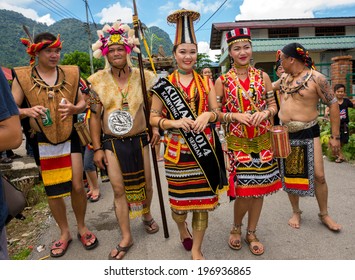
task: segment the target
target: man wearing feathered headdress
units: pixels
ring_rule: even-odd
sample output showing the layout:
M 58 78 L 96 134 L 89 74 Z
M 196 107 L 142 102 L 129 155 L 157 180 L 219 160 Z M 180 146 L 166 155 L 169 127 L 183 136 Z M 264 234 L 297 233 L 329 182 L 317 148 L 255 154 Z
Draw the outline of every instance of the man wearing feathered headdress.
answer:
M 82 179 L 83 171 L 81 146 L 77 132 L 73 128 L 77 115 L 85 109 L 85 102 L 79 89 L 79 70 L 77 66 L 58 66 L 62 44 L 59 34 L 56 38 L 52 33 L 45 32 L 35 36 L 34 40 L 28 39 L 20 39 L 27 47 L 27 52 L 30 56 L 30 66 L 14 68 L 15 78 L 12 87 L 12 91 L 16 102 L 20 109 L 21 116 L 30 118 L 31 128 L 37 139 L 38 145 L 34 148 L 36 162 L 40 169 L 51 212 L 60 229 L 60 238 L 50 247 L 50 256 L 59 258 L 65 254 L 72 239 L 67 218 L 64 197 L 71 195 L 71 200 L 78 227 L 78 237 L 85 249 L 94 249 L 98 244 L 98 238 L 85 226 L 86 196 Z
M 144 228 L 148 234 L 156 233 L 159 229 L 150 212 L 150 207 L 153 195 L 147 129 L 144 111 L 144 102 L 140 78 L 140 71 L 131 65 L 130 56 L 132 51 L 139 52 L 139 40 L 134 37 L 133 30 L 127 25 L 117 21 L 112 26 L 106 25 L 98 33 L 99 40 L 93 45 L 94 57 L 99 58 L 103 56 L 106 62 L 105 69 L 94 74 L 88 78 L 92 92 L 90 128 L 94 151 L 94 162 L 101 169 L 107 168 L 114 195 L 115 212 L 122 236 L 120 242 L 109 254 L 109 259 L 122 259 L 133 244 L 133 240 L 130 228 L 129 218 L 142 217 Z M 155 77 L 152 72 L 145 71 L 147 89 L 154 85 Z M 151 145 L 155 145 L 160 139 L 158 129 L 154 129 L 152 139 L 150 139 Z

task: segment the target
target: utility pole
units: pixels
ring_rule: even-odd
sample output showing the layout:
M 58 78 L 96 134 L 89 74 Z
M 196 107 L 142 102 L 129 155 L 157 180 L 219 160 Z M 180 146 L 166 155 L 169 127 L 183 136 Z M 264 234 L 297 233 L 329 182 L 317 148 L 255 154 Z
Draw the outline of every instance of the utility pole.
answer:
M 88 14 L 88 0 L 84 0 L 85 4 L 86 12 L 86 30 L 88 34 L 89 51 L 90 61 L 91 74 L 94 74 L 93 60 L 92 45 L 92 39 L 91 35 L 89 19 Z

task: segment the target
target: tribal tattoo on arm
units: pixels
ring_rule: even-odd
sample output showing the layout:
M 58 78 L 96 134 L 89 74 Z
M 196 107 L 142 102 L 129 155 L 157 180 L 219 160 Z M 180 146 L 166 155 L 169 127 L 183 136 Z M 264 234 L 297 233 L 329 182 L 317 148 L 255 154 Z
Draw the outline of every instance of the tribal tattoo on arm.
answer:
M 319 87 L 319 93 L 320 97 L 325 103 L 329 105 L 330 105 L 337 101 L 336 100 L 334 93 L 329 83 L 325 77 L 325 76 L 321 74 L 316 76 L 315 79 L 316 82 Z
M 97 93 L 92 89 L 90 89 L 90 109 L 92 113 L 96 114 L 97 112 L 97 105 L 100 104 L 101 104 L 101 102 Z

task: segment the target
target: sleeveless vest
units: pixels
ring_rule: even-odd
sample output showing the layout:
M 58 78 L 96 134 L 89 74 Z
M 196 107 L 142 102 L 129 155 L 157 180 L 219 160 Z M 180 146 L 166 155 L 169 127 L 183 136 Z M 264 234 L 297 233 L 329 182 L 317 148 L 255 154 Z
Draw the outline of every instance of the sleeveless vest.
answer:
M 32 67 L 28 66 L 22 67 L 15 67 L 14 70 L 19 83 L 25 96 L 27 104 L 31 107 L 38 105 L 41 105 L 49 109 L 49 113 L 53 123 L 48 126 L 44 126 L 40 118 L 34 119 L 43 134 L 51 144 L 58 144 L 64 142 L 69 139 L 73 128 L 73 116 L 68 116 L 65 120 L 61 120 L 60 112 L 58 111 L 61 100 L 64 97 L 73 104 L 76 104 L 79 81 L 79 70 L 77 66 L 65 65 L 63 66 L 58 66 L 58 78 L 55 86 L 51 87 L 46 85 L 42 86 L 33 80 L 33 75 L 37 77 L 37 72 L 33 71 Z

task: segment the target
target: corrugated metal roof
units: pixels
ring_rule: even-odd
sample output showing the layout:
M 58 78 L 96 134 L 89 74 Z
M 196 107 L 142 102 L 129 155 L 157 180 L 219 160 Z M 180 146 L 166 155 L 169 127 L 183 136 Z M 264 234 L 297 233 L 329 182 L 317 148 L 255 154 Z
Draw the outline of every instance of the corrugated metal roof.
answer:
M 280 49 L 281 49 L 286 45 L 290 43 L 297 42 L 304 46 L 308 51 L 320 51 L 346 49 L 351 49 L 355 48 L 355 36 L 334 36 L 330 37 L 314 37 L 292 38 L 263 39 L 253 39 L 252 42 L 253 49 L 253 53 L 260 52 L 275 52 Z M 219 63 L 223 62 L 228 56 L 228 51 L 225 51 L 221 57 Z
M 355 36 L 334 36 L 330 37 L 313 37 L 291 38 L 264 39 L 252 39 L 253 48 L 253 52 L 263 52 L 276 51 L 286 45 L 293 42 L 297 42 L 305 46 L 307 50 L 322 50 L 345 49 L 351 49 L 355 48 Z
M 293 27 L 308 27 L 331 26 L 355 26 L 355 17 L 336 17 L 332 18 L 315 18 L 301 19 L 281 19 L 259 20 L 247 20 L 232 22 L 214 23 L 212 24 L 210 42 L 210 49 L 219 49 L 220 47 L 223 32 L 236 28 L 241 27 L 248 27 L 253 30 L 254 29 L 284 28 Z

